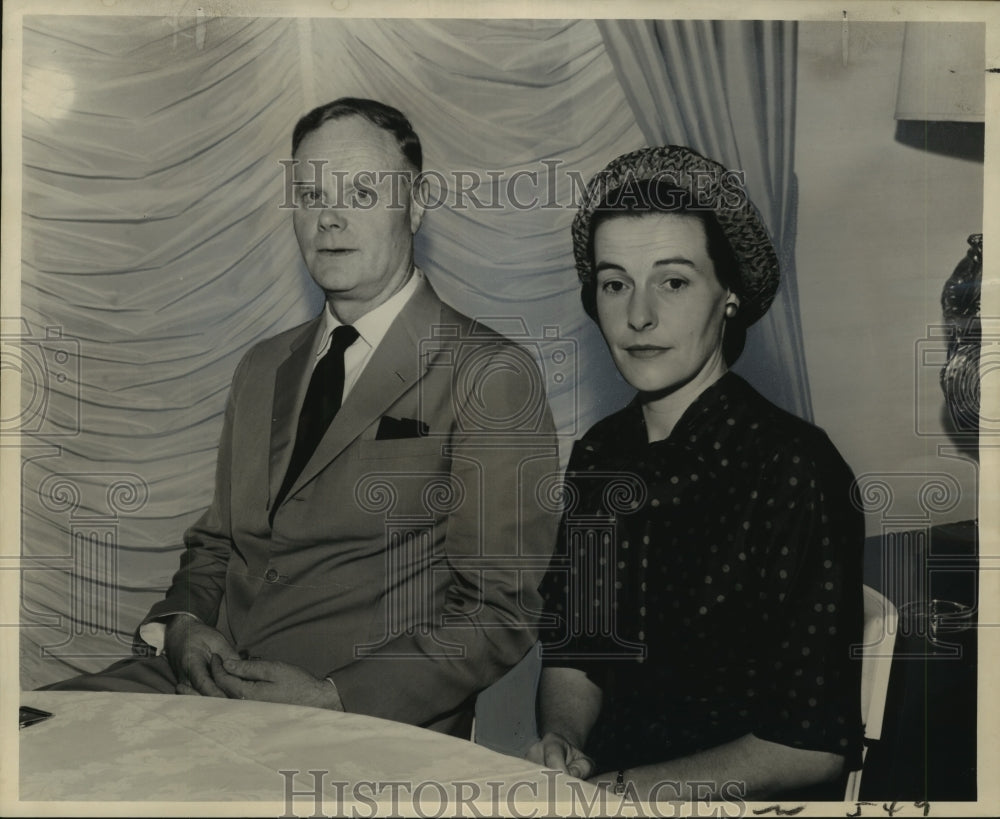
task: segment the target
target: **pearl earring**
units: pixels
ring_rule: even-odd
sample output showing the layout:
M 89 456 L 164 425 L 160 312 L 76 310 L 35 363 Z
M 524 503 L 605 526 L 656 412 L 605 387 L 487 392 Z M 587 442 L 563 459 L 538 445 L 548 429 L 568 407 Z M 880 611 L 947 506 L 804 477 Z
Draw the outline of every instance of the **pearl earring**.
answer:
M 737 313 L 738 309 L 738 305 L 734 303 L 728 303 L 725 308 L 725 313 L 726 317 L 731 319 L 734 318 Z

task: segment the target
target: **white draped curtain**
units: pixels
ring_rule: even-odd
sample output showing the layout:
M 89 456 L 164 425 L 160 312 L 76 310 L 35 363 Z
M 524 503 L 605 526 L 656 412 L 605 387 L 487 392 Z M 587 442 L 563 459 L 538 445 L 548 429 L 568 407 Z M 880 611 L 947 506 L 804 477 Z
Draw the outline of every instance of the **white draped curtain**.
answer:
M 344 95 L 372 97 L 400 107 L 412 120 L 445 203 L 429 211 L 417 239 L 417 260 L 444 299 L 512 335 L 522 330 L 540 353 L 564 449 L 593 422 L 622 405 L 631 393 L 614 371 L 598 333 L 581 309 L 568 229 L 580 184 L 613 157 L 651 142 L 685 142 L 733 167 L 746 167 L 751 192 L 777 235 L 790 274 L 794 209 L 791 145 L 794 33 L 786 24 L 711 24 L 686 46 L 707 71 L 718 61 L 728 80 L 720 86 L 704 71 L 677 75 L 667 35 L 690 30 L 687 23 L 628 24 L 535 20 L 381 20 L 35 16 L 24 18 L 22 318 L 3 327 L 10 360 L 22 369 L 22 631 L 22 685 L 32 688 L 128 655 L 132 630 L 175 571 L 182 533 L 208 503 L 225 397 L 236 362 L 252 343 L 303 321 L 318 310 L 322 300 L 302 265 L 283 203 L 283 168 L 295 119 L 314 105 Z M 793 290 L 786 279 L 784 300 L 769 330 L 750 340 L 748 374 L 773 398 L 802 414 L 809 414 Z M 728 84 L 740 71 L 754 73 L 745 88 Z M 692 110 L 666 116 L 666 98 Z M 628 51 L 644 57 L 640 67 L 625 64 Z M 785 84 L 777 97 L 768 90 L 774 78 Z

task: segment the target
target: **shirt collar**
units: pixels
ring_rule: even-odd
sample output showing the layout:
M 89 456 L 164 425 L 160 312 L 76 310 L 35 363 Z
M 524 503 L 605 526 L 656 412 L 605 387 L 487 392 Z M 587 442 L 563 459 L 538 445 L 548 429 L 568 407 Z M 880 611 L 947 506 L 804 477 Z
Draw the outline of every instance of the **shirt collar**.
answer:
M 419 287 L 423 275 L 419 268 L 414 268 L 413 273 L 403 287 L 384 302 L 355 321 L 353 325 L 359 334 L 359 340 L 363 341 L 370 349 L 376 349 L 403 308 Z M 324 355 L 329 346 L 329 339 L 335 329 L 343 324 L 332 313 L 327 303 L 322 314 L 323 327 L 319 337 L 319 347 L 316 352 L 317 357 Z

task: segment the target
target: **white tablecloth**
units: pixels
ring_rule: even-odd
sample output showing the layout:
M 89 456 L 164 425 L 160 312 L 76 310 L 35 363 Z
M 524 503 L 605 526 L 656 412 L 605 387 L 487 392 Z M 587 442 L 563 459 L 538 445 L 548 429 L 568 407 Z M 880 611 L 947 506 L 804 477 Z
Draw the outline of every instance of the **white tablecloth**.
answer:
M 595 787 L 463 740 L 411 726 L 363 716 L 295 706 L 200 697 L 88 692 L 25 692 L 21 703 L 52 712 L 55 717 L 20 730 L 20 801 L 239 801 L 287 803 L 291 790 L 308 793 L 322 784 L 320 801 L 309 795 L 294 798 L 295 815 L 337 815 L 356 802 L 362 815 L 371 815 L 369 804 L 378 801 L 382 811 L 414 815 L 417 806 L 426 815 L 455 815 L 460 799 L 472 800 L 484 815 L 528 813 L 527 804 L 544 808 L 558 802 L 594 798 Z M 463 813 L 475 816 L 469 805 Z M 439 813 L 442 803 L 451 809 Z

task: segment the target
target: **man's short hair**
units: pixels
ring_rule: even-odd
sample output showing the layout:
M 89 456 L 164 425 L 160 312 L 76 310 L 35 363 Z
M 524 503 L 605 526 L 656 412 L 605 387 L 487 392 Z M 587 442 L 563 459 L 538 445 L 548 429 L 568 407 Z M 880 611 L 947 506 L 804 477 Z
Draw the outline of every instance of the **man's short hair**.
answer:
M 418 173 L 422 170 L 422 149 L 419 139 L 405 115 L 396 108 L 374 100 L 349 97 L 343 97 L 315 108 L 299 119 L 293 131 L 292 140 L 292 155 L 294 156 L 304 138 L 327 121 L 353 116 L 359 116 L 394 136 L 403 155 Z

